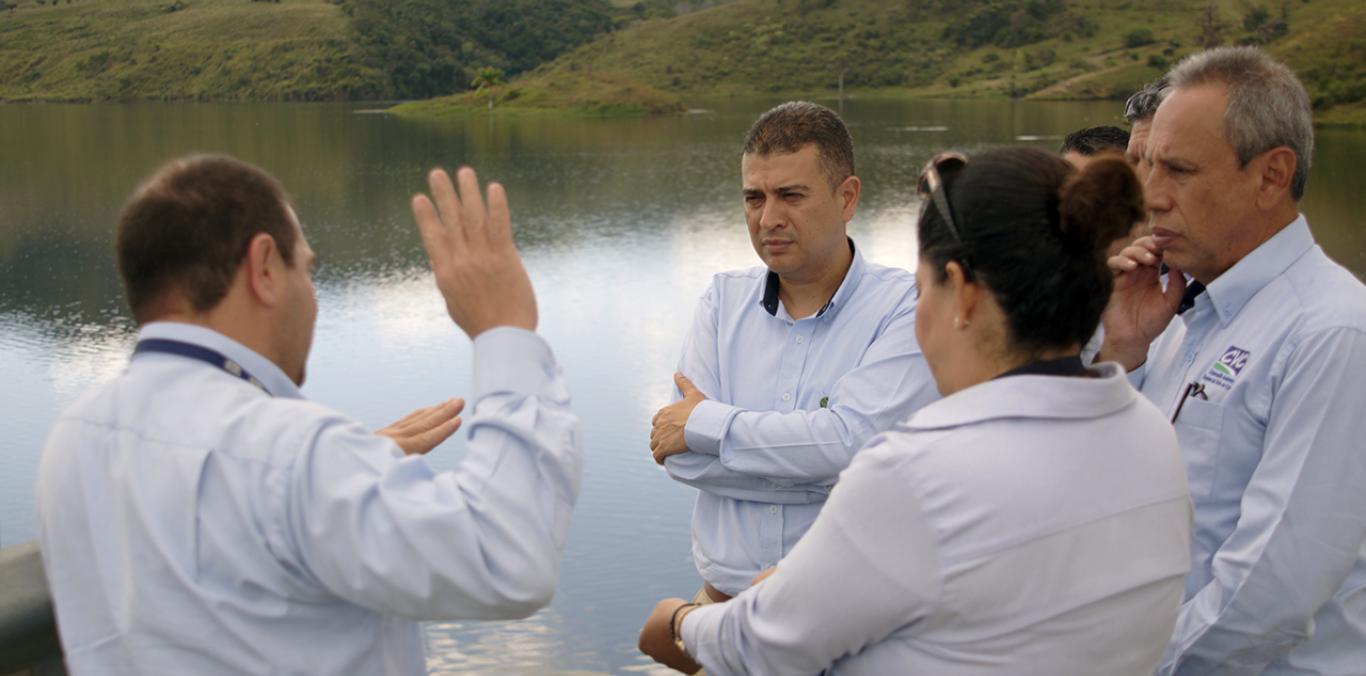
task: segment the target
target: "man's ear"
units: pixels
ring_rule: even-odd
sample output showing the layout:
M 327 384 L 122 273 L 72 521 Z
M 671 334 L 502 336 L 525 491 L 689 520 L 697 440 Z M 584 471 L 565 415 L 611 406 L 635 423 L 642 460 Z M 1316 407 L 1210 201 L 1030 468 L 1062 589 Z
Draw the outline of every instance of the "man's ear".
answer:
M 253 298 L 267 307 L 275 307 L 281 304 L 284 298 L 284 262 L 277 245 L 271 234 L 259 233 L 250 240 L 246 257 L 242 265 L 247 278 L 247 287 Z
M 1253 160 L 1251 168 L 1258 173 L 1259 182 L 1257 187 L 1256 206 L 1264 211 L 1274 208 L 1281 202 L 1285 194 L 1290 191 L 1297 165 L 1297 159 L 1293 150 L 1285 146 L 1280 146 L 1269 150 Z
M 844 180 L 837 188 L 837 192 L 841 198 L 842 210 L 842 218 L 847 224 L 855 215 L 861 191 L 861 182 L 859 178 L 851 175 Z

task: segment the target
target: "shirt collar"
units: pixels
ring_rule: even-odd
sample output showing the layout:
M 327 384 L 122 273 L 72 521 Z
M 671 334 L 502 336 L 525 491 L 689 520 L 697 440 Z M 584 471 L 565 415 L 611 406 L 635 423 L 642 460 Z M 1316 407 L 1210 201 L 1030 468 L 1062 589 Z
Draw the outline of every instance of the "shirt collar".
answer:
M 1280 275 L 1315 244 L 1305 217 L 1301 214 L 1287 226 L 1241 259 L 1207 286 L 1205 294 L 1216 311 L 1222 325 L 1227 326 L 1251 298 L 1274 279 Z
M 846 238 L 853 258 L 849 268 L 840 286 L 825 305 L 814 316 L 828 320 L 832 319 L 842 305 L 846 303 L 861 279 L 866 269 L 866 265 L 852 238 Z M 760 304 L 768 314 L 776 317 L 779 306 L 779 293 L 780 279 L 778 274 L 770 269 L 766 276 Z
M 1006 418 L 1060 419 L 1086 419 L 1104 416 L 1130 405 L 1137 396 L 1119 364 L 1107 362 L 1093 366 L 1091 370 L 1099 376 L 1095 378 L 1022 375 L 985 381 L 922 408 L 906 423 L 913 430 L 935 430 Z
M 192 343 L 218 352 L 239 364 L 260 382 L 272 396 L 296 399 L 304 398 L 298 387 L 275 363 L 222 334 L 202 326 L 176 322 L 153 322 L 142 326 L 137 339 L 163 339 Z

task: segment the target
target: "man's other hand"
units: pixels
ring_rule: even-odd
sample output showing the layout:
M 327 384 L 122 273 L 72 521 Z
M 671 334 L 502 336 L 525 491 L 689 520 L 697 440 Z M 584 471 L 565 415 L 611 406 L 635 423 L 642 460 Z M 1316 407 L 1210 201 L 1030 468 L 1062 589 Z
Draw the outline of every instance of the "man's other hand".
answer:
M 660 409 L 652 420 L 652 428 L 650 438 L 650 446 L 655 462 L 662 465 L 668 456 L 688 451 L 684 434 L 684 430 L 689 417 L 696 406 L 707 398 L 693 384 L 690 380 L 680 373 L 675 373 L 674 378 L 676 384 L 683 396 L 681 400 Z
M 398 421 L 377 431 L 376 434 L 391 438 L 407 455 L 426 454 L 451 436 L 460 426 L 462 421 L 459 415 L 465 404 L 464 399 L 454 398 L 438 404 L 416 410 Z
M 1169 268 L 1167 286 L 1163 288 L 1160 277 L 1161 254 L 1152 237 L 1141 237 L 1106 262 L 1114 274 L 1114 285 L 1111 297 L 1103 315 L 1104 342 L 1096 360 L 1117 361 L 1131 372 L 1146 360 L 1148 347 L 1166 328 L 1175 314 L 1186 288 L 1186 280 L 1179 270 Z
M 513 241 L 507 198 L 501 185 L 491 182 L 488 187 L 488 207 L 484 204 L 475 172 L 466 166 L 457 171 L 459 195 L 445 171 L 435 168 L 427 175 L 432 198 L 421 194 L 414 196 L 411 204 L 438 287 L 445 300 L 449 315 L 471 339 L 495 326 L 511 326 L 535 331 L 538 317 L 534 291 Z

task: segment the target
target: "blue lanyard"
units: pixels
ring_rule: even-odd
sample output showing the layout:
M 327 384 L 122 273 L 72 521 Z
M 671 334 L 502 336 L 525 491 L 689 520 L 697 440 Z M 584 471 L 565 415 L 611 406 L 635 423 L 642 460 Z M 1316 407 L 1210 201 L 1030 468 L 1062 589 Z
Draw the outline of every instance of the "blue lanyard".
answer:
M 271 394 L 267 388 L 235 361 L 214 350 L 190 343 L 165 339 L 143 339 L 137 343 L 133 354 L 150 353 L 161 353 L 174 355 L 205 362 L 247 382 L 260 389 L 268 395 Z

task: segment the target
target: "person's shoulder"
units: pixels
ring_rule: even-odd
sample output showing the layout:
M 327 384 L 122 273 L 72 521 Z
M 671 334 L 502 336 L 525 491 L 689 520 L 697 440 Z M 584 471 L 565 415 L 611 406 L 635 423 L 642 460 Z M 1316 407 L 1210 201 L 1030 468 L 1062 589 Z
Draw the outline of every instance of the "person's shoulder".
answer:
M 712 279 L 712 287 L 719 289 L 730 289 L 738 287 L 748 288 L 756 282 L 765 280 L 769 270 L 763 266 L 752 266 L 754 267 L 734 269 L 715 273 Z
M 1284 276 L 1293 294 L 1294 312 L 1301 318 L 1302 330 L 1311 331 L 1344 328 L 1366 331 L 1366 286 L 1350 271 L 1330 258 L 1318 247 L 1314 247 L 1286 271 Z
M 914 274 L 910 271 L 899 267 L 884 265 L 864 259 L 865 268 L 864 275 L 874 280 L 878 283 L 904 287 L 914 285 Z
M 906 306 L 913 305 L 915 297 L 915 277 L 911 272 L 901 268 L 865 261 L 863 275 L 855 294 L 856 299 L 861 298 L 867 301 L 895 306 Z

